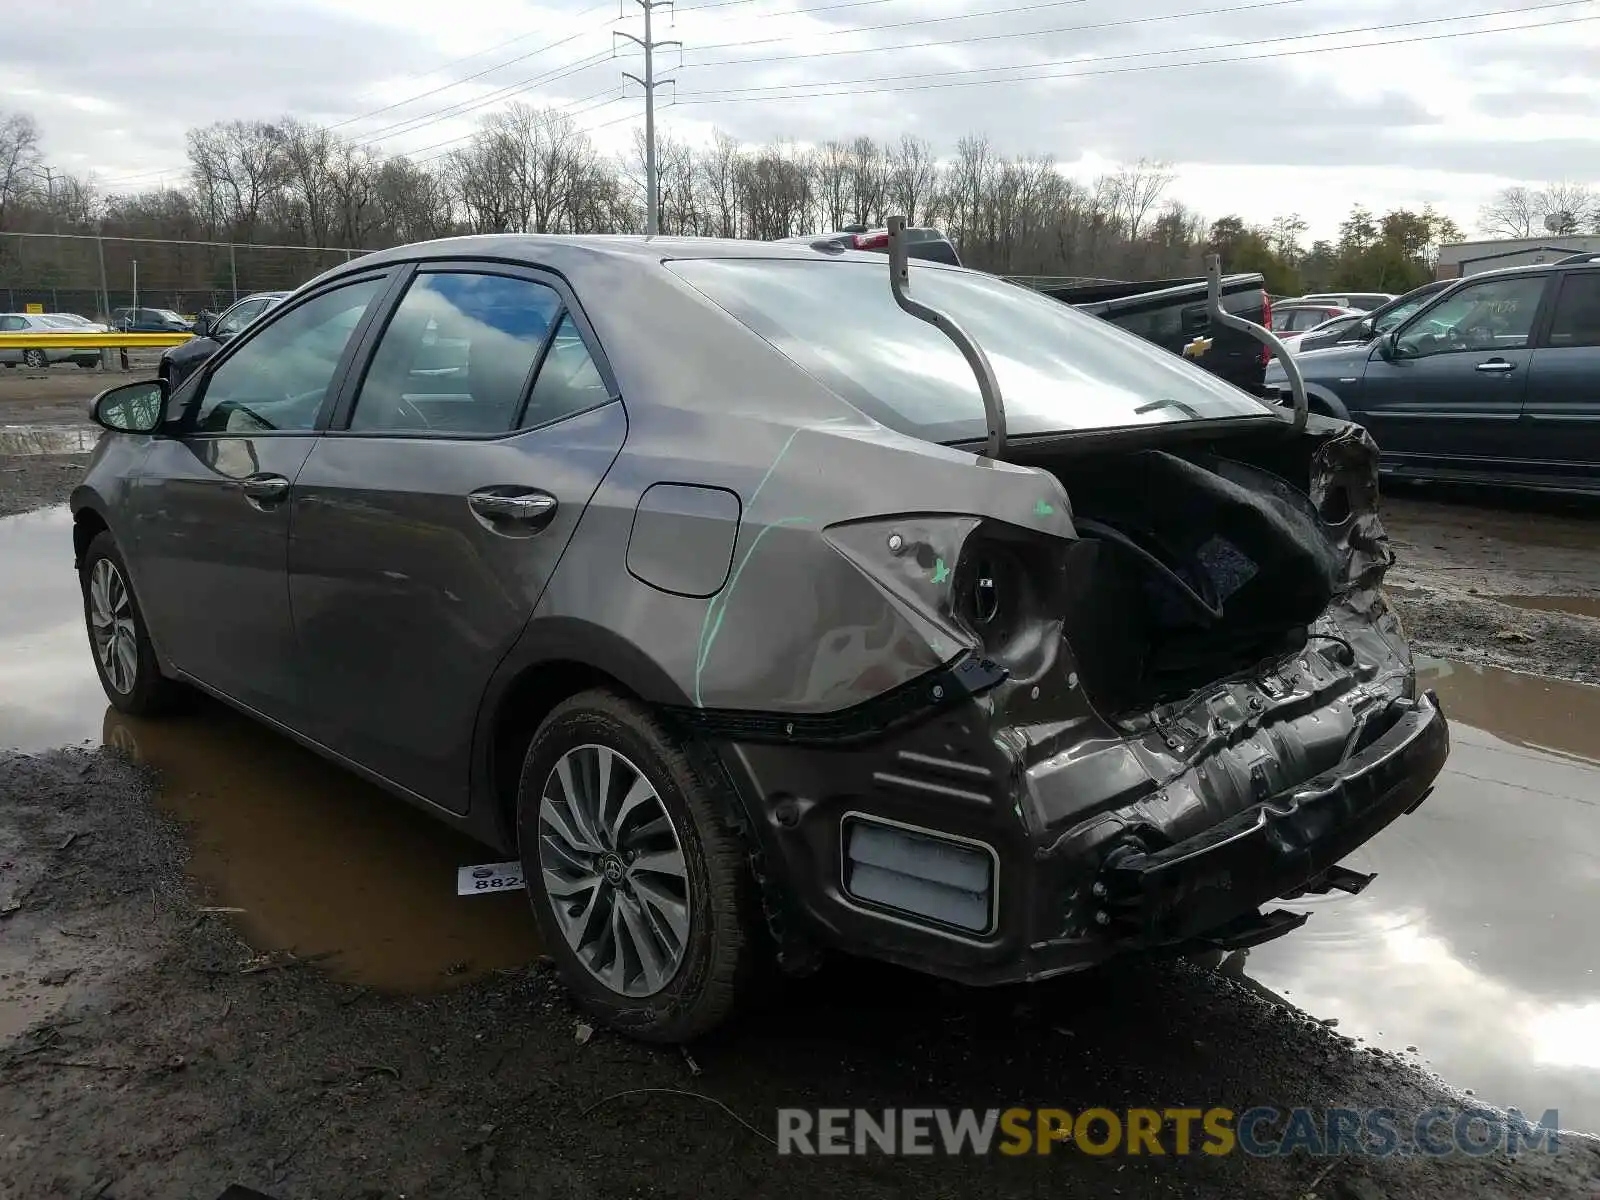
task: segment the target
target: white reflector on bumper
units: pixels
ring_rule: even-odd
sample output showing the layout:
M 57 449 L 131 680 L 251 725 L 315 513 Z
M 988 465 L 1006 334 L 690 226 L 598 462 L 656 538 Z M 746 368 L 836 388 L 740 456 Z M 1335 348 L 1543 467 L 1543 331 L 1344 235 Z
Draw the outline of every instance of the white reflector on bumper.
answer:
M 922 919 L 976 933 L 988 932 L 994 923 L 995 857 L 992 849 L 983 844 L 886 822 L 852 812 L 841 820 L 843 889 L 851 898 Z

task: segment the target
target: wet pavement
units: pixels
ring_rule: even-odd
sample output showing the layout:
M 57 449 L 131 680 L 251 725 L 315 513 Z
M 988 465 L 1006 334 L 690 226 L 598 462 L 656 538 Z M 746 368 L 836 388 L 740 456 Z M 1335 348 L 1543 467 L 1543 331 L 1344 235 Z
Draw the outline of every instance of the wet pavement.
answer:
M 1307 899 L 1315 918 L 1291 936 L 1225 960 L 1220 966 L 1366 1042 L 1402 1052 L 1485 1103 L 1539 1112 L 1556 1107 L 1566 1128 L 1600 1131 L 1600 901 L 1600 689 L 1500 671 L 1427 660 L 1424 683 L 1437 689 L 1454 729 L 1453 755 L 1434 795 L 1346 863 L 1379 876 L 1363 895 Z M 238 929 L 255 950 L 329 956 L 321 966 L 337 976 L 384 989 L 430 991 L 525 962 L 538 951 L 531 920 L 517 897 L 455 897 L 455 868 L 488 856 L 416 812 L 267 730 L 209 703 L 172 722 L 134 722 L 107 708 L 90 663 L 70 556 L 70 517 L 60 507 L 0 521 L 0 744 L 35 751 L 77 742 L 114 744 L 162 772 L 161 805 L 190 829 L 194 873 L 217 907 L 237 908 Z M 0 993 L 0 1030 L 38 1011 Z

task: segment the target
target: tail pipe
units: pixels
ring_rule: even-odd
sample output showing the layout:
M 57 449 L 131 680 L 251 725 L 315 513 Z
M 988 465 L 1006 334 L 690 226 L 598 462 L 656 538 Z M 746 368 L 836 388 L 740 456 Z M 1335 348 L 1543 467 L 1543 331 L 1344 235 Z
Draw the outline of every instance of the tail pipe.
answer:
M 1264 344 L 1281 362 L 1289 382 L 1294 408 L 1292 430 L 1297 433 L 1304 430 L 1310 412 L 1302 374 L 1292 355 L 1281 340 L 1268 329 L 1226 311 L 1221 301 L 1221 264 L 1219 254 L 1207 255 L 1208 309 L 1210 317 L 1221 325 L 1247 334 Z
M 999 386 L 989 361 L 981 346 L 951 317 L 910 297 L 909 256 L 904 234 L 906 222 L 904 216 L 889 216 L 886 222 L 889 234 L 889 255 L 892 293 L 898 306 L 908 314 L 935 326 L 957 346 L 976 377 L 988 427 L 984 455 L 996 461 L 1003 456 L 1008 442 L 1004 406 Z

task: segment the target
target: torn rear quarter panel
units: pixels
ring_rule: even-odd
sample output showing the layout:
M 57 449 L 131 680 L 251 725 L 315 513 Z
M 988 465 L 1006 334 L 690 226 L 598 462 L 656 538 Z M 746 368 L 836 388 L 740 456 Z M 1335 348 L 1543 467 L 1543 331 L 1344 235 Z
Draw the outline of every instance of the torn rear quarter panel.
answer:
M 773 862 L 824 939 L 977 983 L 1031 977 L 1079 968 L 1126 947 L 1174 944 L 1231 928 L 1233 938 L 1265 937 L 1294 925 L 1256 916 L 1259 904 L 1304 886 L 1427 792 L 1449 746 L 1442 717 L 1415 689 L 1412 661 L 1380 588 L 1392 555 L 1377 511 L 1376 446 L 1358 427 L 1317 420 L 1297 438 L 1275 430 L 1183 451 L 1137 450 L 1042 462 L 1070 496 L 1070 526 L 1031 528 L 1026 515 L 914 511 L 832 524 L 821 530 L 863 603 L 885 622 L 861 640 L 862 664 L 891 632 L 946 664 L 954 657 L 997 669 L 945 711 L 924 696 L 918 720 L 832 743 L 801 738 L 728 739 L 722 747 Z M 1000 861 L 997 930 L 983 937 L 880 911 L 849 894 L 841 821 L 852 812 L 991 846 Z

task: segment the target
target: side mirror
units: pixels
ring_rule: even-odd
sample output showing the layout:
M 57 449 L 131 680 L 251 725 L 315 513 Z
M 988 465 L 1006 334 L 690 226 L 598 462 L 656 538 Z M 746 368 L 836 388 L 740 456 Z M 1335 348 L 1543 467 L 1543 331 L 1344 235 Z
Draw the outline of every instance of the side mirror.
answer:
M 1387 361 L 1394 361 L 1401 356 L 1398 350 L 1399 330 L 1395 330 L 1381 337 L 1378 343 L 1378 349 L 1381 356 Z
M 197 317 L 193 326 L 193 334 L 198 338 L 210 336 L 214 328 L 218 315 L 204 309 Z
M 1360 342 L 1366 342 L 1376 335 L 1373 321 L 1369 318 L 1365 318 L 1358 321 L 1353 328 L 1353 340 Z
M 144 434 L 153 433 L 163 421 L 167 397 L 167 385 L 160 378 L 121 385 L 109 389 L 96 396 L 91 403 L 90 414 L 92 421 L 113 432 Z

